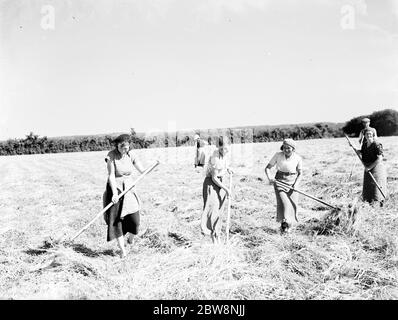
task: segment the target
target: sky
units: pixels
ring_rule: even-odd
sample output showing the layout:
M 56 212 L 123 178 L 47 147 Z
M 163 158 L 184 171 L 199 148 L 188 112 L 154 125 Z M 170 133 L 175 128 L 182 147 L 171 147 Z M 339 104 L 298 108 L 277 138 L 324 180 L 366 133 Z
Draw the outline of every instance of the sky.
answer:
M 345 122 L 354 117 L 387 108 L 398 109 L 398 0 L 129 0 L 0 0 L 0 140 L 23 137 L 31 131 L 44 137 L 127 132 L 133 127 L 138 132 L 146 132 L 255 125 L 270 125 L 315 122 Z

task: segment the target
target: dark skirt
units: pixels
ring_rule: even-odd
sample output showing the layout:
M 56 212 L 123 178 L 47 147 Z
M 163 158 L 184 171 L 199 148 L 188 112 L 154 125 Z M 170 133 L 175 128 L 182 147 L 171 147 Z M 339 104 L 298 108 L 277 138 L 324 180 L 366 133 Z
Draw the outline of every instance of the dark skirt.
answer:
M 133 212 L 126 214 L 122 219 L 121 216 L 123 206 L 124 196 L 121 199 L 104 213 L 104 218 L 108 226 L 107 233 L 107 241 L 110 241 L 122 236 L 129 232 L 136 235 L 138 233 L 140 221 L 140 216 L 139 211 Z M 103 197 L 103 205 L 104 207 L 109 204 L 112 200 L 112 191 L 108 182 Z M 121 192 L 118 188 L 119 195 Z
M 276 196 L 277 204 L 277 214 L 276 218 L 277 222 L 286 221 L 289 225 L 298 221 L 297 216 L 298 193 L 290 189 L 279 186 L 274 183 L 274 188 Z M 286 175 L 279 171 L 276 174 L 275 179 L 291 186 L 294 182 L 296 178 L 296 175 Z
M 368 202 L 379 201 L 383 201 L 384 197 L 379 190 L 373 180 L 365 170 L 363 178 L 363 190 L 362 192 L 363 200 Z M 384 164 L 380 162 L 370 171 L 373 176 L 379 185 L 386 197 L 387 197 L 387 177 L 386 170 Z
M 203 234 L 207 235 L 211 235 L 218 236 L 221 234 L 222 220 L 226 202 L 226 192 L 214 183 L 211 177 L 207 177 L 204 179 L 202 192 L 204 205 L 201 220 L 201 229 Z

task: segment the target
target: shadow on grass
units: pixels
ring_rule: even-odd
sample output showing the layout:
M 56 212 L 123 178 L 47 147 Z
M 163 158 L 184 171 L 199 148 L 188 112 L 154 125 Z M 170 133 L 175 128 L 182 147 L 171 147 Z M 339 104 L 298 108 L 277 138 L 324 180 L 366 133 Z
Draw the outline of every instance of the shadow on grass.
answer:
M 168 236 L 174 240 L 175 245 L 180 246 L 186 247 L 190 247 L 192 246 L 192 242 L 186 237 L 180 234 L 172 232 L 168 232 Z
M 277 234 L 279 233 L 277 229 L 276 231 L 276 229 L 265 226 L 260 229 L 265 232 L 267 234 L 268 234 L 272 235 Z
M 90 248 L 82 244 L 71 244 L 70 246 L 75 252 L 80 253 L 88 257 L 92 257 L 107 256 L 115 256 L 117 255 L 113 250 L 109 249 L 103 250 L 101 251 L 93 250 Z
M 34 256 L 41 255 L 47 253 L 47 250 L 41 249 L 30 249 L 23 251 L 23 252 L 29 255 Z
M 245 236 L 252 235 L 256 230 L 260 230 L 267 234 L 271 235 L 278 234 L 278 230 L 276 230 L 267 226 L 260 227 L 258 228 L 248 227 L 244 227 L 237 225 L 233 225 L 230 230 L 230 234 L 239 234 L 243 236 Z
M 89 248 L 82 244 L 67 244 L 67 246 L 71 247 L 75 252 L 83 254 L 85 256 L 90 257 L 111 256 L 117 256 L 117 255 L 113 250 L 109 249 L 104 250 L 100 251 L 93 250 Z M 36 249 L 28 249 L 22 252 L 32 256 L 36 256 L 48 253 L 54 247 L 46 245 L 44 245 Z

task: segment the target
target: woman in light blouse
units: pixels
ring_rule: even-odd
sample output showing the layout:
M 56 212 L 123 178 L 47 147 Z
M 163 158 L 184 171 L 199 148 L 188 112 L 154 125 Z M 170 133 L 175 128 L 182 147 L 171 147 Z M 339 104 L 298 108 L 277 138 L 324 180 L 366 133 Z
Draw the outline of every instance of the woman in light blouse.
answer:
M 227 138 L 221 135 L 216 141 L 216 148 L 210 157 L 208 163 L 206 170 L 206 176 L 203 183 L 203 202 L 204 202 L 201 220 L 201 226 L 202 234 L 211 236 L 213 243 L 219 243 L 220 238 L 223 214 L 226 204 L 227 197 L 229 197 L 231 192 L 225 184 L 225 177 L 227 173 L 233 173 L 229 166 L 229 159 L 227 155 L 228 151 L 227 142 Z
M 282 151 L 274 154 L 265 169 L 265 173 L 268 179 L 270 184 L 274 185 L 277 202 L 277 215 L 276 220 L 281 223 L 281 233 L 288 233 L 293 224 L 298 221 L 297 218 L 298 193 L 286 187 L 284 187 L 279 184 L 275 183 L 275 181 L 280 181 L 294 188 L 297 186 L 301 178 L 302 170 L 302 159 L 295 151 L 296 145 L 293 139 L 285 139 L 281 147 Z M 275 179 L 270 178 L 270 169 L 276 165 L 277 170 Z

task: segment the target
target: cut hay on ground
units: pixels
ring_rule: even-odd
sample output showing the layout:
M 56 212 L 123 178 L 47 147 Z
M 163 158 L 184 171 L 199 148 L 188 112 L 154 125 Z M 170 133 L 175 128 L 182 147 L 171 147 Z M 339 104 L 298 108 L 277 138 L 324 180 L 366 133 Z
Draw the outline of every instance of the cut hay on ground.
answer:
M 304 156 L 305 171 L 300 189 L 342 209 L 334 211 L 300 195 L 299 221 L 292 234 L 281 236 L 275 221 L 275 196 L 272 187 L 265 182 L 264 167 L 274 152 L 279 150 L 279 143 L 255 144 L 235 158 L 234 195 L 231 210 L 230 245 L 212 245 L 210 239 L 200 234 L 203 171 L 192 168 L 193 148 L 177 148 L 177 157 L 173 158 L 167 149 L 138 150 L 137 155 L 146 165 L 158 159 L 164 162 L 137 187 L 144 204 L 141 220 L 141 230 L 133 245 L 129 245 L 127 258 L 121 259 L 115 242 L 106 243 L 106 225 L 100 218 L 73 242 L 67 240 L 101 210 L 101 196 L 105 186 L 106 174 L 103 159 L 105 152 L 38 155 L 0 158 L 0 175 L 7 186 L 0 195 L 1 216 L 0 247 L 0 274 L 1 298 L 8 299 L 398 299 L 398 244 L 397 240 L 398 220 L 398 181 L 390 178 L 398 175 L 398 147 L 396 137 L 382 138 L 382 144 L 388 146 L 389 199 L 383 207 L 364 203 L 359 199 L 362 185 L 362 169 L 357 165 L 349 179 L 350 164 L 353 157 L 344 139 L 328 139 L 298 142 L 298 152 Z M 87 180 L 81 177 L 89 172 Z

